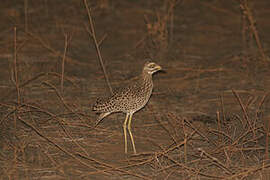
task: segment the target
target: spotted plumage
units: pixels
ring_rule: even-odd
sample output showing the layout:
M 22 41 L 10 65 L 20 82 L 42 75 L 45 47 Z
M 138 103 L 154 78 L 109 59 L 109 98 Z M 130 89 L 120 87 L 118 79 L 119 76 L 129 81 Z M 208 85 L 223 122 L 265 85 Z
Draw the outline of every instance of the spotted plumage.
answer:
M 135 146 L 132 134 L 130 129 L 132 116 L 134 113 L 144 107 L 147 103 L 152 93 L 153 87 L 152 74 L 162 69 L 160 66 L 153 62 L 147 62 L 144 66 L 141 75 L 139 76 L 133 81 L 125 87 L 117 91 L 111 96 L 106 98 L 102 98 L 97 100 L 93 107 L 93 111 L 100 113 L 97 123 L 105 117 L 112 113 L 117 112 L 121 112 L 126 113 L 126 118 L 124 124 L 123 124 L 125 140 L 125 153 L 127 153 L 126 130 L 126 126 L 128 122 L 128 128 L 132 143 L 134 152 L 136 154 Z

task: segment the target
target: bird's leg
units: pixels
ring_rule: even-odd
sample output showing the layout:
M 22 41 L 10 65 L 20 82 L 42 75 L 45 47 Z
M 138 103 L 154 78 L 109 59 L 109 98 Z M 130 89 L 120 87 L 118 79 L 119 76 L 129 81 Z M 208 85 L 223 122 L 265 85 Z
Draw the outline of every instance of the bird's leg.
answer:
M 124 133 L 125 143 L 125 153 L 127 153 L 127 139 L 126 128 L 127 122 L 129 118 L 127 117 L 129 117 L 129 113 L 127 113 L 126 116 L 123 126 Z
M 129 117 L 128 128 L 128 129 L 132 143 L 133 146 L 134 154 L 136 154 L 136 150 L 134 141 L 133 136 L 131 131 L 131 127 L 132 115 L 134 114 L 131 113 Z

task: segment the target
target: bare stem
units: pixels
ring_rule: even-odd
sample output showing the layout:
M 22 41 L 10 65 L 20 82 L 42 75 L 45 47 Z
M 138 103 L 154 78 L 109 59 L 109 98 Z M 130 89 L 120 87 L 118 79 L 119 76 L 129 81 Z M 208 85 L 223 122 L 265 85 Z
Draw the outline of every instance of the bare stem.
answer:
M 65 34 L 65 43 L 64 52 L 62 60 L 62 65 L 61 80 L 61 91 L 63 94 L 63 89 L 64 75 L 65 61 L 66 54 L 67 50 L 68 42 L 67 34 Z
M 241 10 L 242 8 L 243 13 L 247 18 L 249 22 L 251 30 L 252 30 L 252 33 L 255 39 L 257 45 L 259 49 L 259 51 L 264 61 L 265 59 L 266 61 L 266 56 L 263 49 L 259 36 L 258 32 L 255 25 L 255 21 L 253 17 L 252 13 L 249 7 L 248 6 L 247 0 L 240 1 L 241 5 L 240 3 Z
M 14 82 L 16 87 L 17 95 L 17 103 L 20 104 L 20 94 L 19 87 L 18 76 L 17 61 L 17 30 L 15 26 L 14 28 L 14 70 L 15 82 Z
M 103 71 L 105 78 L 107 84 L 111 93 L 112 95 L 113 93 L 113 91 L 109 81 L 103 61 L 100 51 L 99 46 L 99 44 L 96 38 L 96 35 L 94 26 L 91 14 L 90 15 L 90 10 L 87 3 L 87 0 L 84 0 L 84 3 L 87 11 L 90 27 L 91 31 L 90 35 L 94 41 L 95 46 L 98 56 L 99 61 Z

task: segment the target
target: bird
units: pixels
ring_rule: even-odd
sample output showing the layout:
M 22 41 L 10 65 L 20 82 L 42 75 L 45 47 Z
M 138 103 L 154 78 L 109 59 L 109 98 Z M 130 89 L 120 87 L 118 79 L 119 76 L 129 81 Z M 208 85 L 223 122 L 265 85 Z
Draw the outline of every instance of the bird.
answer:
M 123 124 L 124 137 L 125 143 L 125 152 L 127 155 L 127 130 L 128 130 L 132 144 L 134 153 L 135 154 L 137 153 L 136 150 L 133 136 L 131 130 L 131 123 L 133 114 L 141 109 L 146 105 L 149 100 L 152 93 L 153 88 L 153 84 L 152 75 L 156 72 L 162 70 L 161 66 L 153 62 L 146 62 L 140 75 L 136 77 L 131 81 L 123 88 L 116 91 L 110 96 L 103 98 L 98 98 L 93 106 L 92 110 L 100 114 L 97 120 L 96 125 L 98 125 L 101 120 L 112 113 L 121 112 L 126 114 L 125 120 Z

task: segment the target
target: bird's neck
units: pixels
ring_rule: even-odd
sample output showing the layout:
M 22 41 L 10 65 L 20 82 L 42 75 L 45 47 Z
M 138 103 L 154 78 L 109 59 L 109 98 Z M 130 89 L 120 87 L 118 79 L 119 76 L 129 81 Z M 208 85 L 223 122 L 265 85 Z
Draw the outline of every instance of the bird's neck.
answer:
M 149 72 L 144 72 L 143 70 L 142 75 L 143 82 L 144 80 L 145 82 L 148 81 L 152 81 L 152 74 L 147 73 Z

